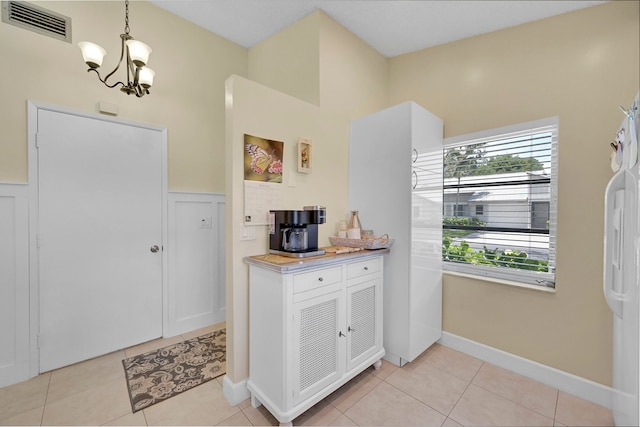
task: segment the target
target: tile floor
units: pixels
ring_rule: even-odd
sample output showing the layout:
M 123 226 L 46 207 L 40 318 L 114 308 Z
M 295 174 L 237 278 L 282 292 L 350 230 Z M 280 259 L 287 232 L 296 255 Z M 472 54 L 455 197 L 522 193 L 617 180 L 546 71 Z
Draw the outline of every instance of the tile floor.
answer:
M 440 426 L 447 427 L 463 425 L 488 426 L 612 426 L 613 420 L 611 412 L 605 408 L 507 371 L 441 345 L 436 344 L 413 362 L 401 368 L 384 361 L 380 370 L 368 369 L 295 420 L 293 425 L 368 426 Z M 28 381 L 0 389 L 0 425 L 241 425 L 277 425 L 277 421 L 262 407 L 253 409 L 248 400 L 232 407 L 223 396 L 221 377 L 134 414 L 131 410 L 121 359 L 187 339 L 221 328 L 224 323 L 173 338 L 157 340 L 44 374 Z

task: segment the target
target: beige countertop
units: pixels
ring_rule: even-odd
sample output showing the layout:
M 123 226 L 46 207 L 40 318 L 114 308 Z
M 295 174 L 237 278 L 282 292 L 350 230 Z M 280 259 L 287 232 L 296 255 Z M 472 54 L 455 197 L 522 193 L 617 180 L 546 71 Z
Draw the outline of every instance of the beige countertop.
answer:
M 353 260 L 385 254 L 391 252 L 387 247 L 386 249 L 366 250 L 362 250 L 355 252 L 339 254 L 328 252 L 324 255 L 302 258 L 294 258 L 272 254 L 268 254 L 245 257 L 244 260 L 247 264 L 254 265 L 281 273 L 291 273 L 340 263 Z

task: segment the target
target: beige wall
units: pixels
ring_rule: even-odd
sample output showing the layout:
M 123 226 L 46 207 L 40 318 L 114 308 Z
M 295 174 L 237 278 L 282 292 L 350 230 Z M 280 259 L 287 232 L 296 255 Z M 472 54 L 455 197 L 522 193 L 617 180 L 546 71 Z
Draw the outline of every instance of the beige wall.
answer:
M 606 385 L 611 384 L 612 318 L 602 294 L 603 198 L 605 186 L 612 173 L 609 167 L 610 143 L 623 117 L 617 106 L 631 103 L 639 87 L 639 2 L 616 1 L 579 11 L 393 58 L 390 70 L 390 98 L 392 104 L 412 99 L 444 119 L 446 137 L 559 115 L 559 163 L 557 277 L 556 294 L 549 294 L 448 275 L 444 278 L 443 326 L 446 331 L 515 354 Z
M 247 50 L 146 2 L 132 2 L 130 6 L 131 35 L 149 44 L 153 49 L 148 66 L 156 71 L 156 79 L 150 95 L 141 99 L 123 94 L 119 90 L 106 88 L 93 73 L 87 73 L 77 42 L 88 40 L 102 45 L 108 52 L 103 65 L 103 76 L 114 68 L 120 55 L 119 35 L 124 29 L 124 3 L 111 1 L 71 2 L 46 1 L 35 3 L 72 18 L 72 44 L 0 23 L 0 135 L 0 181 L 27 182 L 26 99 L 83 111 L 97 112 L 96 104 L 101 101 L 117 104 L 120 118 L 168 128 L 168 157 L 169 189 L 176 190 L 224 192 L 224 81 L 232 74 L 247 75 Z
M 249 49 L 249 79 L 270 87 L 318 106 L 320 97 L 319 76 L 319 63 L 320 59 L 319 50 L 319 15 L 316 11 Z
M 384 108 L 388 105 L 388 74 L 389 60 L 384 57 L 325 13 L 319 11 L 320 23 L 320 105 L 323 109 L 350 120 L 356 119 Z
M 349 120 L 360 117 L 383 108 L 387 105 L 388 67 L 388 60 L 321 10 L 317 10 L 255 46 L 249 49 L 249 79 L 279 91 L 306 101 Z
M 242 146 L 244 133 L 285 142 L 285 158 L 282 189 L 285 209 L 300 209 L 306 205 L 324 205 L 327 209 L 327 223 L 319 226 L 319 245 L 329 245 L 328 236 L 334 235 L 338 220 L 347 218 L 348 140 L 348 126 L 351 119 L 382 108 L 386 104 L 387 60 L 322 12 L 317 11 L 249 50 L 251 81 L 235 76 L 227 82 L 227 164 L 232 166 L 227 170 L 227 327 L 228 335 L 227 372 L 231 381 L 238 383 L 249 376 L 248 335 L 248 267 L 243 261 L 243 257 L 266 253 L 268 249 L 267 226 L 256 226 L 256 240 L 240 241 L 244 202 Z M 313 168 L 311 174 L 299 174 L 296 169 L 296 144 L 299 136 L 313 140 Z M 303 55 L 306 61 L 295 60 L 296 55 Z M 311 51 L 316 58 L 306 57 Z

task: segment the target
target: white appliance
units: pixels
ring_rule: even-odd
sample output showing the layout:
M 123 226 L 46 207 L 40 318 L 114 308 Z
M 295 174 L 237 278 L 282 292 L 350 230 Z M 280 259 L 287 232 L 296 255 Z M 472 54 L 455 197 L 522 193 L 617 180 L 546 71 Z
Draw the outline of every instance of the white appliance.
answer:
M 623 121 L 616 136 L 617 150 L 612 159 L 612 168 L 617 171 L 607 186 L 605 197 L 605 229 L 604 294 L 613 314 L 613 386 L 612 409 L 616 426 L 638 426 L 640 418 L 639 401 L 640 364 L 639 357 L 640 328 L 639 317 L 640 247 L 640 163 L 638 163 L 637 149 L 640 117 L 638 113 L 640 99 L 640 91 L 631 106 L 624 109 L 627 116 Z
M 350 209 L 358 210 L 363 229 L 372 229 L 375 237 L 387 233 L 394 243 L 384 261 L 383 338 L 386 360 L 400 366 L 411 361 L 440 338 L 442 333 L 442 243 L 443 121 L 414 102 L 406 102 L 352 121 L 350 129 L 348 202 Z

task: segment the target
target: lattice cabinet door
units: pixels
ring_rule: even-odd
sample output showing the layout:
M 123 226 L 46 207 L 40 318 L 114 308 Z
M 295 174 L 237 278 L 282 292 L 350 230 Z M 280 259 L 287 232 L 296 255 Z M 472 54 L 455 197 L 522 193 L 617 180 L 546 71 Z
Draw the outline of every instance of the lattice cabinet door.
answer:
M 381 292 L 380 279 L 376 278 L 347 288 L 347 346 L 346 350 L 347 362 L 347 372 L 379 350 L 381 346 L 380 340 L 381 316 Z
M 344 290 L 339 290 L 294 304 L 293 351 L 293 404 L 303 401 L 337 380 L 344 374 L 344 340 L 346 332 L 344 328 Z

